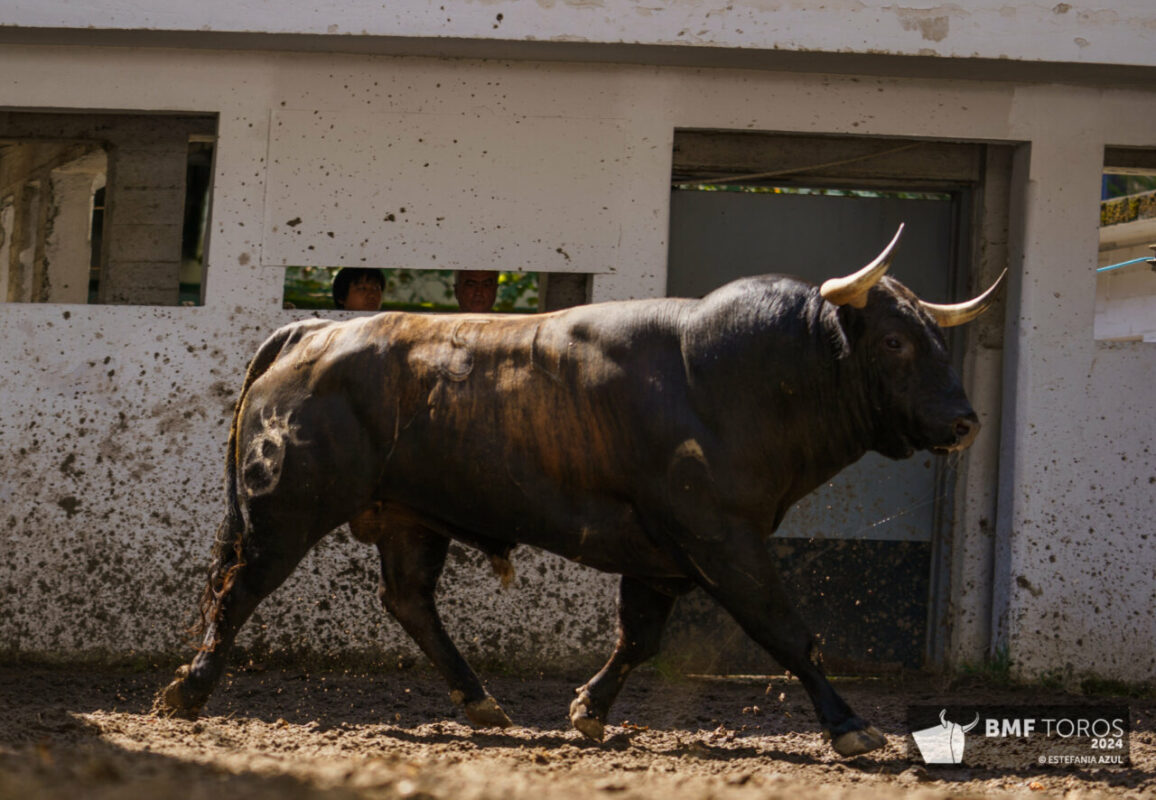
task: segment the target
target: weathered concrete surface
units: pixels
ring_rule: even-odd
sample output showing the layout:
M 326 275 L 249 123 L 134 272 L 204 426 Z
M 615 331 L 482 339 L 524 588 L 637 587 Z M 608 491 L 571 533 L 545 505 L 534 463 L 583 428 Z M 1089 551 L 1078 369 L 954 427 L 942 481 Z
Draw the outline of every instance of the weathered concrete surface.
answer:
M 1019 670 L 1028 675 L 1051 671 L 1066 676 L 1085 669 L 1149 680 L 1156 669 L 1156 649 L 1131 647 L 1131 642 L 1153 642 L 1155 634 L 1156 562 L 1149 556 L 1156 506 L 1156 421 L 1147 402 L 1156 388 L 1153 348 L 1144 344 L 1114 345 L 1094 341 L 1095 255 L 1098 248 L 1098 194 L 1085 188 L 1100 181 L 1104 137 L 1116 133 L 1101 126 L 1115 104 L 1094 93 L 1047 87 L 1022 96 L 1011 119 L 1012 128 L 1027 134 L 1046 118 L 1054 125 L 1054 136 L 1033 138 L 1030 162 L 1026 166 L 1023 269 L 1013 283 L 1013 304 L 1005 394 L 1014 389 L 1015 397 L 1005 421 L 1001 472 L 999 533 L 1003 557 L 997 561 L 995 597 L 1007 603 L 997 620 Z
M 107 167 L 107 157 L 102 151 L 52 171 L 51 192 L 55 206 L 54 213 L 45 244 L 47 300 L 63 303 L 86 303 L 88 297 L 90 264 L 92 260 L 91 222 L 94 192 L 104 183 Z
M 24 3 L 6 11 L 4 24 L 29 28 L 295 34 L 350 38 L 385 37 L 677 46 L 838 53 L 851 53 L 1112 64 L 1156 64 L 1156 10 L 1148 0 L 1116 0 L 1108 5 L 1086 1 L 1025 3 L 1006 0 L 958 0 L 952 3 L 897 4 L 888 0 L 829 0 L 821 4 L 804 0 L 741 0 L 729 3 L 693 0 L 664 4 L 642 3 L 631 0 L 540 0 L 536 3 L 507 0 L 445 4 L 414 0 L 394 0 L 385 12 L 378 0 L 351 0 L 338 6 L 311 5 L 287 0 L 209 0 L 192 5 L 174 0 L 143 6 L 135 0 L 115 0 L 94 6 L 63 2 Z
M 618 271 L 623 222 L 636 188 L 627 181 L 636 162 L 626 127 L 611 119 L 587 118 L 578 124 L 570 117 L 503 113 L 505 103 L 474 105 L 453 91 L 443 92 L 436 76 L 413 85 L 404 101 L 382 105 L 376 101 L 352 108 L 319 96 L 305 100 L 312 108 L 276 109 L 272 115 L 263 258 L 270 265 L 407 267 L 418 264 L 445 269 L 488 269 L 497 264 L 508 270 L 572 272 Z M 389 163 L 389 186 L 382 186 L 380 172 L 363 168 L 373 163 Z M 446 237 L 446 230 L 471 230 L 471 236 Z M 342 177 L 323 187 L 316 181 L 321 175 Z M 423 94 L 428 98 L 415 108 L 411 98 Z M 355 209 L 349 209 L 349 197 L 360 199 Z
M 231 314 L 219 321 L 192 309 L 139 309 L 23 305 L 5 307 L 6 362 L 18 365 L 5 375 L 4 453 L 0 456 L 0 497 L 6 512 L 1 522 L 5 556 L 0 565 L 0 589 L 4 597 L 2 649 L 42 655 L 99 656 L 179 650 L 197 587 L 202 584 L 210 540 L 222 507 L 223 448 L 237 383 L 247 358 L 273 322 L 253 323 L 246 314 Z M 459 639 L 482 660 L 510 659 L 526 647 L 547 660 L 565 661 L 575 644 L 612 627 L 606 591 L 575 593 L 561 560 L 528 555 L 514 559 L 520 574 L 511 590 L 498 594 L 498 583 L 483 560 L 458 550 L 447 567 L 443 607 Z M 339 533 L 319 546 L 272 601 L 262 608 L 246 630 L 246 643 L 259 649 L 295 646 L 321 652 L 393 649 L 400 654 L 417 655 L 377 604 L 374 552 Z M 532 584 L 550 609 L 536 615 L 526 603 L 525 586 Z M 23 401 L 14 386 L 35 388 Z M 579 583 L 592 588 L 584 571 Z M 574 618 L 558 614 L 562 604 Z
M 266 333 L 295 315 L 281 310 L 282 262 L 308 258 L 310 241 L 277 246 L 275 262 L 267 253 L 266 208 L 287 201 L 270 195 L 270 127 L 284 109 L 352 118 L 368 107 L 408 115 L 443 110 L 447 126 L 463 122 L 460 109 L 490 108 L 504 127 L 513 119 L 558 118 L 588 137 L 584 158 L 612 163 L 631 192 L 618 209 L 621 238 L 603 243 L 619 268 L 594 275 L 593 299 L 660 295 L 664 289 L 671 147 L 675 127 L 1004 141 L 1019 147 L 1012 207 L 1012 290 L 1001 452 L 969 455 L 968 472 L 1000 475 L 1000 515 L 992 521 L 981 511 L 991 498 L 969 495 L 956 525 L 994 524 L 999 545 L 993 569 L 1002 640 L 1025 675 L 1056 669 L 1136 680 L 1150 679 L 1156 634 L 1153 612 L 1153 420 L 1146 400 L 1156 394 L 1156 351 L 1141 342 L 1106 346 L 1092 339 L 1098 177 L 1104 145 L 1153 146 L 1156 98 L 1152 92 L 738 71 L 315 55 L 7 46 L 0 54 L 0 88 L 12 106 L 213 112 L 221 115 L 204 308 L 0 305 L 0 348 L 5 363 L 0 421 L 0 548 L 0 650 L 57 655 L 171 651 L 180 644 L 222 505 L 220 482 L 229 409 L 247 358 Z M 601 658 L 612 642 L 612 580 L 550 558 L 520 554 L 514 559 L 524 581 L 502 595 L 485 567 L 454 561 L 442 602 L 454 633 L 470 654 L 554 666 Z M 244 642 L 413 654 L 412 646 L 376 606 L 371 552 L 336 537 L 321 545 L 248 627 Z M 367 191 L 396 192 L 388 155 L 364 166 L 380 180 L 351 182 L 347 219 L 331 213 L 335 237 L 375 228 L 357 212 Z M 462 196 L 447 211 L 441 235 L 459 243 L 479 234 L 469 224 L 472 199 Z M 388 130 L 350 131 L 332 146 L 355 150 L 390 134 Z M 587 234 L 589 215 L 574 207 L 573 240 Z M 318 175 L 319 196 L 342 184 L 343 174 Z M 537 191 L 544 177 L 529 173 L 518 178 Z M 599 139 L 609 118 L 622 136 Z M 997 397 L 989 384 L 975 396 Z M 564 199 L 550 213 L 567 215 Z M 567 220 L 548 221 L 565 233 Z

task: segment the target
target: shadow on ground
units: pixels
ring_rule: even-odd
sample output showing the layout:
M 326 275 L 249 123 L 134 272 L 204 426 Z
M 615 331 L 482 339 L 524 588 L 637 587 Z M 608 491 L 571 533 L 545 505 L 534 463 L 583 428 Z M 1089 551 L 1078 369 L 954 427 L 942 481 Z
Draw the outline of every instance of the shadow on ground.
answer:
M 821 738 L 809 701 L 798 683 L 785 677 L 664 677 L 649 669 L 632 676 L 612 714 L 604 744 L 589 742 L 570 728 L 566 714 L 578 678 L 489 676 L 487 686 L 519 726 L 502 731 L 472 729 L 456 711 L 440 678 L 426 670 L 356 671 L 283 669 L 235 670 L 223 681 L 198 721 L 153 716 L 152 695 L 170 678 L 170 672 L 0 664 L 0 797 L 41 798 L 289 798 L 537 798 L 546 794 L 580 798 L 617 796 L 669 800 L 809 796 L 899 797 L 915 789 L 928 798 L 1027 790 L 1035 797 L 1063 796 L 1074 790 L 1109 797 L 1142 797 L 1156 790 L 1156 701 L 1124 698 L 1133 715 L 1132 768 L 1122 770 L 1020 769 L 996 770 L 923 766 L 908 757 L 905 712 L 910 703 L 1056 704 L 1089 701 L 1061 693 L 972 686 L 952 688 L 942 681 L 910 672 L 882 679 L 837 679 L 837 688 L 859 713 L 889 735 L 888 747 L 855 759 L 840 759 Z

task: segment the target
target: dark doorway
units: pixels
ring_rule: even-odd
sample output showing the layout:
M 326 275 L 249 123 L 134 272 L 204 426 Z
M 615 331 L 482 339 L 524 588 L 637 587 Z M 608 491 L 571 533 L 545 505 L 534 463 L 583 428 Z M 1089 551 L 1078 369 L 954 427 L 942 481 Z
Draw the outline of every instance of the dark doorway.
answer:
M 971 255 L 972 225 L 989 161 L 985 145 L 843 137 L 801 137 L 769 134 L 687 131 L 676 133 L 670 216 L 668 295 L 700 296 L 736 277 L 768 273 L 793 274 L 815 282 L 856 270 L 876 255 L 903 221 L 907 228 L 891 272 L 925 299 L 948 303 L 966 283 Z M 769 545 L 808 625 L 819 635 L 828 667 L 837 672 L 877 672 L 935 664 L 942 655 L 947 549 L 957 461 L 921 453 L 900 463 L 872 453 L 794 507 Z M 705 595 L 696 593 L 679 602 L 667 639 L 667 656 L 687 669 L 720 672 L 763 672 L 776 667 Z M 711 647 L 702 648 L 704 631 Z

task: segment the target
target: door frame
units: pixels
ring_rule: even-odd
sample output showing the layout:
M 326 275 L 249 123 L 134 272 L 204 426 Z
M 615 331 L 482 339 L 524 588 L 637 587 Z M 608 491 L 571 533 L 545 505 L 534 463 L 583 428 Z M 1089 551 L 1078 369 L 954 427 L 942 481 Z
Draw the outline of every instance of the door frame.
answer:
M 948 193 L 952 196 L 954 233 L 949 278 L 958 298 L 972 297 L 988 285 L 1007 267 L 1013 176 L 1026 146 L 1017 143 L 696 129 L 676 129 L 673 136 L 672 186 L 712 183 Z M 1004 303 L 998 300 L 995 308 L 973 324 L 946 331 L 966 389 L 985 425 L 980 439 L 953 470 L 937 463 L 936 516 L 931 539 L 930 576 L 924 656 L 927 667 L 944 668 L 983 661 L 992 644 L 993 581 L 1003 365 Z

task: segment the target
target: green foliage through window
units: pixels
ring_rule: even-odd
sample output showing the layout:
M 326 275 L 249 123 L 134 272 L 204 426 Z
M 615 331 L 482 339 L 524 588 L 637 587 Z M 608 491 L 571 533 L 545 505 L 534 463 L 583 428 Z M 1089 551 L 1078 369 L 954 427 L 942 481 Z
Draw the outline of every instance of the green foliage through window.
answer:
M 1105 172 L 1102 180 L 1101 199 L 1106 200 L 1156 191 L 1156 176 L 1152 175 L 1132 174 Z
M 882 198 L 949 201 L 952 195 L 941 192 L 935 192 L 851 189 L 824 187 L 778 186 L 774 185 L 715 182 L 682 182 L 671 185 L 674 191 L 723 192 L 730 192 L 752 194 L 777 194 L 810 195 L 867 198 Z

